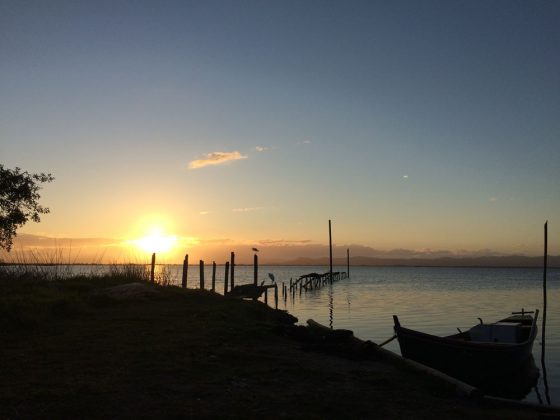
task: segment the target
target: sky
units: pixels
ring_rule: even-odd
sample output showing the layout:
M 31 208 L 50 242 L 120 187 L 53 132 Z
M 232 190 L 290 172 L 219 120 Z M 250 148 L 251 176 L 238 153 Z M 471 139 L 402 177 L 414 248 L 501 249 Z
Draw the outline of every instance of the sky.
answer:
M 328 219 L 333 219 L 333 240 L 342 252 L 347 246 L 365 254 L 452 255 L 511 254 L 537 255 L 542 253 L 542 225 L 549 219 L 550 252 L 560 255 L 560 1 L 471 0 L 413 1 L 78 1 L 0 1 L 0 161 L 5 167 L 52 173 L 57 180 L 41 189 L 41 202 L 52 212 L 19 230 L 17 247 L 71 247 L 85 258 L 138 258 L 156 249 L 175 262 L 187 251 L 195 258 L 225 259 L 233 249 L 248 257 L 253 246 L 271 260 L 285 255 L 324 254 L 328 240 Z

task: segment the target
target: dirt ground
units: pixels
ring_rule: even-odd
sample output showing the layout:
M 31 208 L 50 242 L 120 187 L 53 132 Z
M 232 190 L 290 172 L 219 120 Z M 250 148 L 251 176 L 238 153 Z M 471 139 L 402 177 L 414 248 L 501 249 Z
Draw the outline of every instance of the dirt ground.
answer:
M 145 293 L 137 286 L 126 298 L 99 291 L 106 290 L 96 283 L 74 281 L 16 290 L 4 288 L 0 311 L 4 319 L 0 324 L 0 419 L 52 418 L 183 418 L 188 417 L 227 418 L 347 418 L 422 419 L 477 418 L 525 419 L 540 418 L 534 411 L 486 407 L 456 396 L 454 390 L 425 375 L 404 369 L 381 358 L 361 357 L 359 353 L 344 353 L 337 344 L 325 346 L 321 338 L 309 338 L 307 331 L 292 326 L 293 319 L 282 312 L 273 310 L 260 303 L 228 299 L 210 292 L 144 285 L 152 290 Z

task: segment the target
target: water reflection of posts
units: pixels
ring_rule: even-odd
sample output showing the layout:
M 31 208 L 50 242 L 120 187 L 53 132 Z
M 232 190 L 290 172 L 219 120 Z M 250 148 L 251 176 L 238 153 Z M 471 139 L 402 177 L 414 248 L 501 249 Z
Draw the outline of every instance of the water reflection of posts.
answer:
M 329 285 L 329 290 L 328 294 L 329 298 L 329 325 L 330 329 L 333 329 L 333 312 L 334 307 L 333 296 L 333 286 L 332 281 Z
M 153 253 L 152 256 L 151 262 L 151 266 L 150 281 L 153 283 L 155 280 L 155 269 L 156 253 Z
M 187 284 L 188 268 L 188 259 L 189 257 L 187 253 L 184 258 L 183 266 L 182 279 L 182 288 L 187 288 Z

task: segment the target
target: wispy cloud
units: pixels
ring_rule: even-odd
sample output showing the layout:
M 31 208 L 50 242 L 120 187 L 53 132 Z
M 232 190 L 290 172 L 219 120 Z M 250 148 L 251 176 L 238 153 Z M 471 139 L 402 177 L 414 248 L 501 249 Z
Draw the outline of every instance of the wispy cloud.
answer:
M 256 146 L 255 149 L 257 152 L 261 152 L 268 151 L 269 149 L 268 147 L 260 146 Z
M 264 207 L 247 207 L 243 208 L 235 208 L 231 210 L 234 212 L 246 212 L 259 211 L 264 209 Z
M 198 169 L 207 166 L 214 165 L 218 165 L 237 160 L 246 159 L 249 157 L 244 155 L 237 151 L 232 152 L 214 152 L 206 154 L 204 158 L 191 161 L 189 164 L 189 169 Z
M 209 213 L 209 211 L 199 211 L 199 215 L 208 215 Z

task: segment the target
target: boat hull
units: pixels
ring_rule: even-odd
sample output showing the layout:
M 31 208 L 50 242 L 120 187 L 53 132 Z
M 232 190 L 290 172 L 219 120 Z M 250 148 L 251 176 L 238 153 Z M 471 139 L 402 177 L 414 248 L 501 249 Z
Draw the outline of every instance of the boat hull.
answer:
M 500 390 L 513 383 L 524 389 L 535 383 L 538 376 L 538 370 L 535 365 L 532 354 L 533 343 L 536 336 L 536 325 L 533 325 L 527 339 L 523 342 L 514 344 L 470 341 L 464 339 L 468 332 L 449 337 L 440 337 L 405 328 L 399 325 L 395 325 L 395 330 L 401 351 L 402 356 L 438 370 L 472 385 L 483 388 L 496 395 L 502 394 Z M 515 398 L 522 398 L 522 395 L 506 395 Z M 518 394 L 523 394 L 524 391 L 517 391 Z

